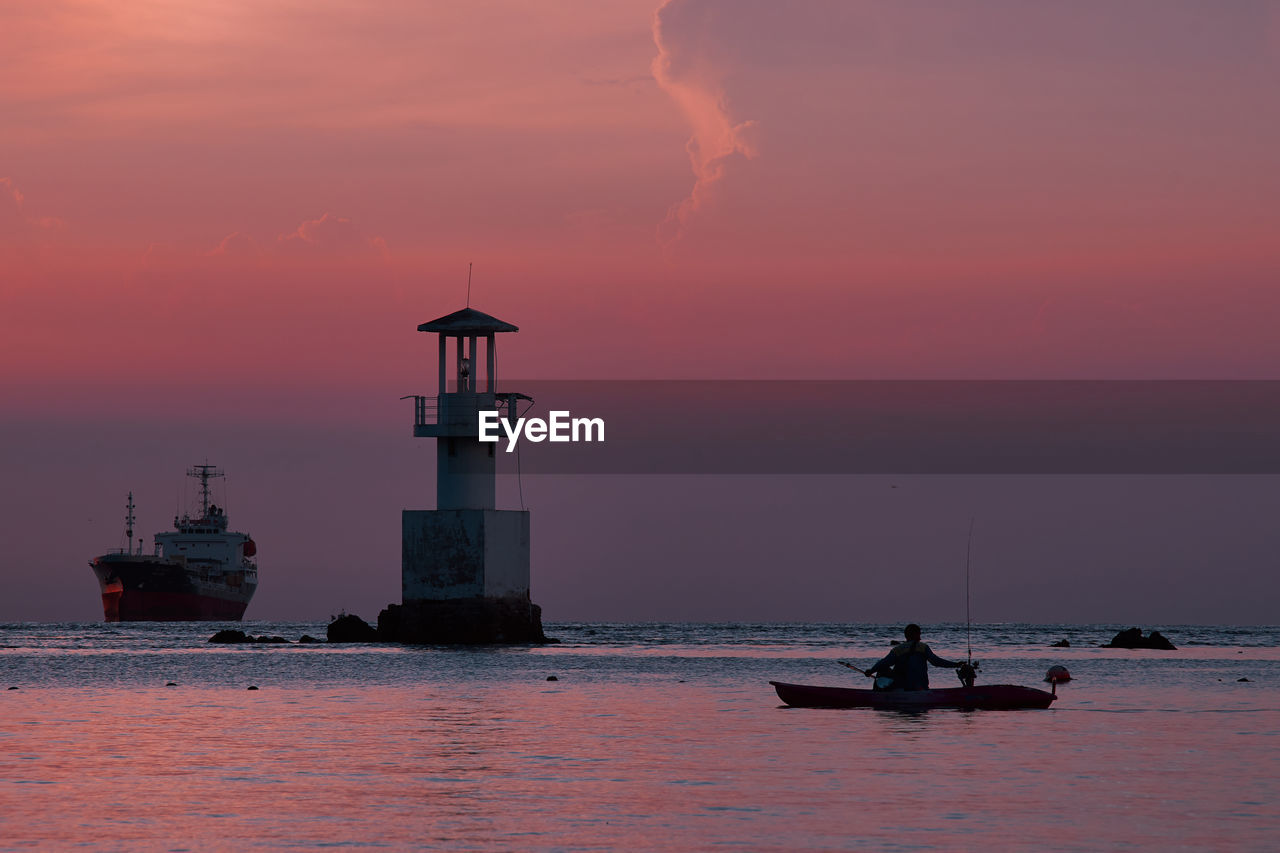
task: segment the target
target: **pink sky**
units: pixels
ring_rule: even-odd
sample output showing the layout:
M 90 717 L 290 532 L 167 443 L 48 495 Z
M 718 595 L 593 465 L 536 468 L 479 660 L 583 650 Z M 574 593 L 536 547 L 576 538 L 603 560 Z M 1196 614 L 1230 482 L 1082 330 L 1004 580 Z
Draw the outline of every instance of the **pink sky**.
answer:
M 476 261 L 475 304 L 538 331 L 539 341 L 513 344 L 531 375 L 786 376 L 798 368 L 828 376 L 1273 376 L 1280 361 L 1274 334 L 1280 205 L 1277 4 L 1134 2 L 1085 4 L 989 2 L 963 13 L 947 4 L 670 2 L 467 3 L 23 2 L 0 10 L 0 355 L 0 387 L 169 382 L 192 361 L 192 325 L 216 328 L 199 357 L 216 360 L 221 381 L 267 387 L 318 381 L 331 392 L 375 374 L 410 379 L 418 340 L 400 332 L 461 302 L 466 262 Z M 776 336 L 790 326 L 808 346 Z
M 398 396 L 425 390 L 435 367 L 417 324 L 462 306 L 468 261 L 476 263 L 472 305 L 523 327 L 503 341 L 504 375 L 567 378 L 964 378 L 1275 378 L 1280 371 L 1280 108 L 1280 3 L 1258 0 L 1211 4 L 1197 0 L 914 2 L 721 0 L 421 3 L 416 0 L 277 2 L 238 0 L 7 0 L 0 9 L 0 418 L 10 422 L 145 416 L 239 424 L 316 419 L 380 425 Z

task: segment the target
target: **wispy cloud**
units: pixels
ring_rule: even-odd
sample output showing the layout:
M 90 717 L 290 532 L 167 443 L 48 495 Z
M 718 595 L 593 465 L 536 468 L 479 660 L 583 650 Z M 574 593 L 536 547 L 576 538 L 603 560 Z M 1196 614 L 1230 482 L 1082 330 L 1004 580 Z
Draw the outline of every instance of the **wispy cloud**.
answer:
M 277 247 L 286 251 L 322 251 L 348 254 L 356 252 L 373 250 L 385 258 L 388 252 L 386 241 L 381 237 L 366 234 L 354 224 L 351 219 L 326 212 L 320 218 L 303 221 L 293 232 L 277 236 Z
M 383 237 L 367 233 L 350 218 L 327 212 L 319 217 L 303 220 L 294 230 L 279 234 L 273 239 L 238 230 L 228 233 L 212 248 L 202 253 L 205 258 L 241 261 L 249 259 L 268 259 L 342 258 L 353 259 L 373 256 L 385 260 L 390 259 L 387 243 Z
M 30 229 L 49 230 L 64 227 L 65 221 L 57 216 L 36 216 L 28 212 L 25 197 L 10 177 L 0 177 L 0 199 L 4 199 L 3 206 L 4 210 L 0 210 L 0 229 L 9 230 L 21 230 Z M 6 224 L 9 228 L 5 229 Z
M 208 256 L 242 256 L 262 254 L 264 250 L 261 244 L 253 237 L 240 231 L 233 231 L 223 238 L 217 246 L 204 254 Z
M 653 36 L 658 52 L 652 63 L 652 74 L 659 87 L 673 99 L 690 124 L 692 135 L 686 145 L 695 179 L 689 196 L 673 205 L 658 230 L 658 241 L 665 246 L 679 240 L 691 218 L 705 205 L 715 185 L 724 178 L 727 165 L 736 158 L 750 159 L 756 156 L 756 148 L 750 138 L 757 122 L 750 120 L 737 121 L 730 113 L 723 86 L 714 69 L 681 52 L 697 48 L 685 43 L 678 48 L 669 36 L 673 22 L 693 12 L 691 0 L 667 0 L 656 11 L 653 20 Z
M 11 178 L 4 177 L 0 179 L 0 186 L 5 187 L 5 195 L 9 196 L 13 204 L 20 210 L 24 200 L 23 194 L 14 185 Z

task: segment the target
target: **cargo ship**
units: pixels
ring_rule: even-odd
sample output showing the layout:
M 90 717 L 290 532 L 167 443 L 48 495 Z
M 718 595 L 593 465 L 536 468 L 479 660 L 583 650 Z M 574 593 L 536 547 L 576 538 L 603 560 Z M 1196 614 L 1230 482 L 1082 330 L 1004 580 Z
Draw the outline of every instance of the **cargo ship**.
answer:
M 200 480 L 200 506 L 198 514 L 186 513 L 174 519 L 174 530 L 156 534 L 151 554 L 144 553 L 141 536 L 134 546 L 133 527 L 135 521 L 132 491 L 128 496 L 126 518 L 126 547 L 94 558 L 89 562 L 100 586 L 105 622 L 165 621 L 240 621 L 257 587 L 256 544 L 247 534 L 229 531 L 226 510 L 210 501 L 210 480 L 225 476 L 217 467 L 206 464 L 193 466 L 186 474 Z

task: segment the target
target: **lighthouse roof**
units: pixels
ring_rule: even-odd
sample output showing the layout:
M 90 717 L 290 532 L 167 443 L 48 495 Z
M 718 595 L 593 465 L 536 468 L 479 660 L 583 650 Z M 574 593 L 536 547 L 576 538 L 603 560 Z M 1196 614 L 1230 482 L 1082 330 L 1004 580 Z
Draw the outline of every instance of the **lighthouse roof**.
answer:
M 517 332 L 518 327 L 492 316 L 468 307 L 420 325 L 417 331 L 428 332 L 436 332 L 453 335 L 487 334 L 501 332 Z

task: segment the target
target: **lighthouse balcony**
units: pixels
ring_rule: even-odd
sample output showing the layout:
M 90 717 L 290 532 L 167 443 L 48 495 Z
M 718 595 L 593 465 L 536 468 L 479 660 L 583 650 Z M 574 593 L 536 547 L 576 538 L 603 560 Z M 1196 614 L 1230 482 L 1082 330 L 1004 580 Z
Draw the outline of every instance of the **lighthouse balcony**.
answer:
M 497 411 L 500 418 L 516 419 L 519 400 L 532 400 L 528 396 L 516 393 L 477 393 L 458 392 L 430 396 L 414 395 L 403 398 L 414 400 L 414 437 L 456 437 L 479 436 L 478 419 L 481 411 Z

